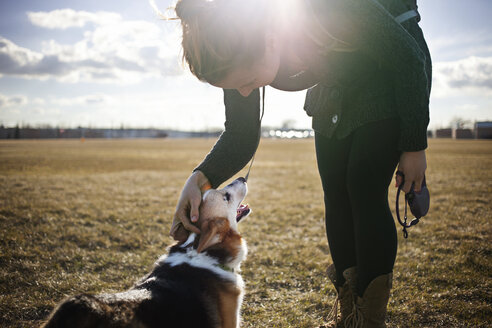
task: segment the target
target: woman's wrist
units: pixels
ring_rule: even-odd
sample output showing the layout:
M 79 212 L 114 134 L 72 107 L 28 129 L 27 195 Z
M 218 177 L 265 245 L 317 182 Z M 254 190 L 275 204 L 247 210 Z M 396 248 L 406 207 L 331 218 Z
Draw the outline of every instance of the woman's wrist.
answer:
M 211 185 L 208 179 L 203 172 L 199 170 L 195 170 L 192 175 L 192 178 L 195 179 L 196 184 L 200 189 L 203 192 L 209 189 L 211 189 Z
M 403 158 L 420 161 L 422 160 L 426 161 L 426 153 L 424 148 L 423 150 L 415 151 L 403 151 L 400 156 L 400 160 Z

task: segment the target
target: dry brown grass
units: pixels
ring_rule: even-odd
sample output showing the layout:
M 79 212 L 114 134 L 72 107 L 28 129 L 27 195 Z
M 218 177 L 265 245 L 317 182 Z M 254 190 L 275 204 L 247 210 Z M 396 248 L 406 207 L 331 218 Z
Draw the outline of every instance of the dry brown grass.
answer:
M 214 140 L 89 140 L 85 142 L 64 140 L 60 141 L 0 141 L 0 327 L 36 327 L 58 301 L 69 295 L 82 292 L 120 291 L 131 286 L 136 279 L 145 274 L 172 241 L 167 235 L 172 215 L 181 187 L 189 173 L 212 146 Z M 428 155 L 428 180 L 432 197 L 431 211 L 419 225 L 411 229 L 410 238 L 404 241 L 399 230 L 399 253 L 395 270 L 395 284 L 389 309 L 389 320 L 392 327 L 489 327 L 492 321 L 491 250 L 492 141 L 430 140 Z M 250 256 L 243 266 L 243 276 L 248 287 L 243 309 L 244 327 L 314 327 L 322 323 L 334 299 L 334 290 L 323 272 L 330 259 L 324 232 L 322 193 L 315 163 L 313 140 L 263 140 L 251 174 L 248 201 L 254 212 L 242 225 L 241 229 L 249 245 Z M 395 190 L 391 186 L 390 199 L 394 199 Z

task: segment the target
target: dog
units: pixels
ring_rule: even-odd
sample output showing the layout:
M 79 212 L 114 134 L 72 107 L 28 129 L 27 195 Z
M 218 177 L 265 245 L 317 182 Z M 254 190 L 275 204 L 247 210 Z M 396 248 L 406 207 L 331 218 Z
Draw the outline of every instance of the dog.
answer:
M 247 246 L 237 229 L 238 222 L 251 213 L 249 205 L 240 205 L 247 193 L 247 186 L 245 178 L 239 178 L 221 190 L 210 189 L 203 193 L 199 219 L 197 225 L 201 231 L 199 235 L 192 233 L 186 241 L 178 243 L 169 248 L 168 255 L 161 256 L 155 264 L 153 270 L 139 281 L 129 290 L 121 293 L 92 295 L 86 294 L 71 297 L 63 302 L 54 310 L 44 328 L 56 328 L 60 327 L 81 328 L 95 327 L 102 328 L 163 328 L 238 328 L 240 324 L 240 309 L 243 297 L 244 284 L 240 273 L 240 264 L 247 256 Z

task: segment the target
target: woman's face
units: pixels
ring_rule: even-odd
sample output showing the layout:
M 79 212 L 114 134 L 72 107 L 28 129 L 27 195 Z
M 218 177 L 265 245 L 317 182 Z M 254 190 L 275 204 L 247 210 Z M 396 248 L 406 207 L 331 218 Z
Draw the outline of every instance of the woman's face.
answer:
M 233 69 L 223 80 L 213 84 L 215 86 L 225 89 L 236 89 L 242 96 L 247 97 L 253 90 L 271 84 L 274 80 L 278 72 L 280 64 L 280 48 L 277 43 L 271 40 L 267 44 L 264 56 L 250 66 Z

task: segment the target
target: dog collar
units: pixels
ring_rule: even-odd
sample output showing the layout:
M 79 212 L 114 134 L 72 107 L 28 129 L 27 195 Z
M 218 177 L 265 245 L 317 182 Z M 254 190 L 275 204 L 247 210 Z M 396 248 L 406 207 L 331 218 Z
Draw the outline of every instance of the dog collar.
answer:
M 204 193 L 208 190 L 213 188 L 212 187 L 210 183 L 208 182 L 206 182 L 200 189 L 202 193 Z

